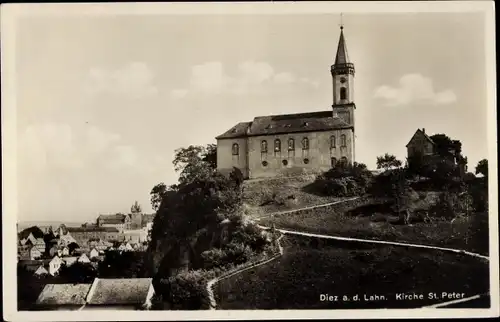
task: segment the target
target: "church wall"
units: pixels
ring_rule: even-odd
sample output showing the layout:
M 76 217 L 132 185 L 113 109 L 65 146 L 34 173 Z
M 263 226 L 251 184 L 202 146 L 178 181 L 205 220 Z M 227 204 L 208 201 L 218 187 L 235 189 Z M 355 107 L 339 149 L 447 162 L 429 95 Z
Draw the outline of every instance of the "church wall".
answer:
M 237 138 L 233 139 L 221 139 L 217 140 L 217 168 L 221 173 L 225 174 L 229 174 L 233 169 L 233 167 L 239 168 L 242 172 L 245 177 L 249 176 L 248 175 L 247 160 L 247 138 Z M 234 143 L 238 144 L 239 150 L 238 155 L 232 155 L 232 147 Z
M 275 135 L 249 137 L 248 142 L 249 160 L 249 178 L 261 178 L 278 176 L 297 175 L 308 173 L 313 173 L 326 171 L 331 168 L 331 157 L 335 157 L 338 161 L 343 156 L 347 157 L 348 161 L 352 163 L 353 153 L 352 143 L 353 139 L 352 130 L 348 129 L 339 130 Z M 302 150 L 302 141 L 305 136 L 309 139 L 309 150 Z M 288 139 L 293 138 L 295 142 L 295 151 L 288 151 Z M 281 141 L 281 152 L 274 152 L 274 143 L 277 138 Z M 262 140 L 266 140 L 268 146 L 267 153 L 261 153 L 261 144 Z M 342 134 L 346 134 L 346 147 L 340 147 L 340 138 Z M 330 143 L 330 139 L 333 134 L 336 138 L 336 148 L 331 148 Z M 283 164 L 283 160 L 287 161 L 286 165 Z M 263 165 L 263 161 L 267 162 L 266 166 Z M 304 159 L 308 159 L 307 164 Z

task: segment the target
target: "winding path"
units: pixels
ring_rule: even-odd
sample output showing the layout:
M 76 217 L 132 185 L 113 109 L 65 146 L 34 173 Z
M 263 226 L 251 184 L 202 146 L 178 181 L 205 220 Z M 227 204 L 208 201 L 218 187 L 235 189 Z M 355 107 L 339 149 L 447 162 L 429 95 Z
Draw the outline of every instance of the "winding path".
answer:
M 269 259 L 255 263 L 233 270 L 217 278 L 210 280 L 207 284 L 207 289 L 210 305 L 210 309 L 216 309 L 216 302 L 213 290 L 213 286 L 218 282 L 247 270 L 253 268 L 266 264 L 274 260 L 283 255 L 283 248 L 280 243 L 280 241 L 284 235 L 297 235 L 304 236 L 327 239 L 376 244 L 381 244 L 417 248 L 430 249 L 456 253 L 467 255 L 489 261 L 489 257 L 481 254 L 470 252 L 465 250 L 418 244 L 366 239 L 353 238 L 311 233 L 289 230 L 276 228 L 275 230 L 280 232 L 282 234 L 278 239 L 279 253 Z M 291 210 L 272 213 L 253 219 L 258 222 L 260 218 L 284 214 L 330 206 L 331 205 L 354 200 L 360 197 L 355 197 L 334 202 Z M 458 303 L 477 299 L 490 293 L 480 294 L 469 297 L 465 299 L 444 302 L 429 306 L 422 307 L 424 308 L 439 308 Z M 267 230 L 272 228 L 266 226 L 258 225 L 261 229 Z

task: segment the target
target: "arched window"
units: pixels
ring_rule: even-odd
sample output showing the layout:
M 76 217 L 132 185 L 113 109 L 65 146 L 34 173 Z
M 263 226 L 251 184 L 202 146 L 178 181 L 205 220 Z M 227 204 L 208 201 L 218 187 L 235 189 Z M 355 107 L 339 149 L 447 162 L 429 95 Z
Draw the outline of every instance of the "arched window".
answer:
M 232 155 L 239 155 L 239 145 L 236 143 L 235 142 L 232 146 Z
M 330 147 L 332 148 L 336 148 L 336 140 L 335 136 L 331 136 L 330 139 Z
M 281 150 L 281 141 L 278 139 L 277 138 L 274 142 L 274 151 L 276 152 L 280 152 Z
M 347 143 L 346 145 L 346 135 L 342 134 L 344 135 L 341 135 L 341 147 L 346 147 Z
M 308 150 L 309 148 L 309 141 L 307 137 L 304 137 L 302 141 L 302 146 L 303 150 Z
M 347 159 L 345 156 L 341 158 L 341 164 L 342 166 L 346 166 L 347 164 Z
M 331 160 L 331 167 L 333 168 L 335 167 L 337 163 L 337 159 L 334 157 L 332 157 Z
M 341 87 L 340 90 L 340 99 L 343 100 L 347 99 L 347 89 L 345 87 Z
M 263 153 L 267 153 L 267 141 L 263 140 L 261 143 L 261 152 Z
M 292 138 L 291 137 L 288 141 L 288 150 L 291 151 L 295 150 L 295 148 L 294 139 Z

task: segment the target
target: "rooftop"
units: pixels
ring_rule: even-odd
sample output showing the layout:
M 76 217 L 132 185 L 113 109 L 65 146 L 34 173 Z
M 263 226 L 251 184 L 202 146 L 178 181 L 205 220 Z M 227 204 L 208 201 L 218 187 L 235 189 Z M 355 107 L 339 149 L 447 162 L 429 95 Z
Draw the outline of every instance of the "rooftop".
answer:
M 272 135 L 272 134 L 291 133 L 305 132 L 324 131 L 337 129 L 350 128 L 351 126 L 342 119 L 333 115 L 333 111 L 321 111 L 315 112 L 291 114 L 260 116 L 254 118 L 253 122 L 243 122 L 239 123 L 235 126 L 216 138 L 218 139 L 233 138 L 249 136 Z
M 81 305 L 85 304 L 87 295 L 90 289 L 91 284 L 47 284 L 42 291 L 37 299 L 36 303 L 40 305 Z
M 145 303 L 152 282 L 152 278 L 133 278 L 131 279 L 98 279 L 95 286 L 95 290 L 91 296 L 88 303 L 92 305 L 108 305 L 112 304 L 114 305 L 121 304 L 119 305 L 130 304 L 141 304 Z

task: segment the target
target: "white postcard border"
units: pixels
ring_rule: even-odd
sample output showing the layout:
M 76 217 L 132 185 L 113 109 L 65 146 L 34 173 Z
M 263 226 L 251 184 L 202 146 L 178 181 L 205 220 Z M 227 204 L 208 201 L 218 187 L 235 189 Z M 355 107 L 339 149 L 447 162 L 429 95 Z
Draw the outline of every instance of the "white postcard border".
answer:
M 497 186 L 496 103 L 496 75 L 494 1 L 464 1 L 352 2 L 270 2 L 264 3 L 143 3 L 85 4 L 3 4 L 1 10 L 1 24 L 2 62 L 1 66 L 2 88 L 2 169 L 3 257 L 4 319 L 10 321 L 66 321 L 70 320 L 91 321 L 119 320 L 123 321 L 146 320 L 279 319 L 351 319 L 368 318 L 372 319 L 405 318 L 495 317 L 499 315 L 499 307 L 498 222 Z M 337 13 L 351 13 L 455 12 L 483 12 L 485 16 L 485 34 L 488 106 L 489 184 L 489 200 L 493 201 L 489 205 L 490 251 L 490 283 L 491 309 L 419 309 L 347 310 L 262 310 L 226 311 L 121 311 L 17 312 L 16 266 L 7 264 L 16 262 L 16 239 L 17 187 L 16 132 L 15 43 L 16 19 L 22 16 L 37 15 L 131 15 L 171 14 L 180 15 L 231 14 L 304 14 Z

